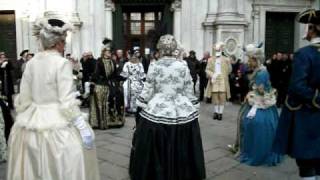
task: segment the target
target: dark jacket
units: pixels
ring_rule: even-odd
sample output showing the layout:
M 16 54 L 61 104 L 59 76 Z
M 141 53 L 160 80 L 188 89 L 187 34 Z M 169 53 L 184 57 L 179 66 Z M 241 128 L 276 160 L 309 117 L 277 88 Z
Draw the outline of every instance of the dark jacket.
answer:
M 96 64 L 96 60 L 92 58 L 93 59 L 87 59 L 85 62 L 82 58 L 80 61 L 82 65 L 82 69 L 83 79 L 84 82 L 90 81 L 95 70 Z
M 190 72 L 190 73 L 194 82 L 197 81 L 197 75 L 199 74 L 200 68 L 200 62 L 195 58 L 189 57 L 186 59 Z
M 107 76 L 105 69 L 105 68 L 104 64 L 101 58 L 98 58 L 97 63 L 96 61 L 96 66 L 95 71 L 92 77 L 92 81 L 97 84 L 100 85 L 108 85 L 108 86 L 112 85 L 112 83 L 114 79 L 116 76 L 116 63 L 112 60 L 111 60 L 113 68 L 112 72 Z
M 307 159 L 320 158 L 320 92 L 319 94 L 320 86 L 320 53 L 317 47 L 311 45 L 298 50 L 295 54 L 292 67 L 292 74 L 290 84 L 289 84 L 287 100 L 280 116 L 274 148 L 278 152 L 285 154 L 288 154 L 293 157 L 299 159 Z
M 15 82 L 13 83 L 18 82 L 16 81 L 22 78 L 22 65 L 24 64 L 24 60 L 21 58 L 22 59 L 15 60 L 11 62 L 12 79 Z
M 13 103 L 12 96 L 14 93 L 14 88 L 12 74 L 13 65 L 12 64 L 9 60 L 8 63 L 5 67 L 1 67 L 2 66 L 2 62 L 0 65 L 0 73 L 1 89 L 1 94 L 2 96 L 6 96 L 7 100 L 6 100 L 8 103 L 10 108 L 12 109 L 13 107 Z
M 124 58 L 120 59 L 119 59 L 115 62 L 116 66 L 116 75 L 115 80 L 119 82 L 121 81 L 125 81 L 126 77 L 125 79 L 124 77 L 120 75 L 123 69 L 125 63 L 128 62 L 128 59 Z
M 207 80 L 207 77 L 206 72 L 205 72 L 208 60 L 209 59 L 202 59 L 199 63 L 199 73 L 200 81 L 202 80 L 200 79 Z

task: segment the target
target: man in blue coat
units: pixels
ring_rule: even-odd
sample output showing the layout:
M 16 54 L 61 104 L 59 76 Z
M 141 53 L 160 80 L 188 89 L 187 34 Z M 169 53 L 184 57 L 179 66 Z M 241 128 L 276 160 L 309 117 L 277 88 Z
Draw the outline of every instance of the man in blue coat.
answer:
M 320 180 L 320 91 L 320 11 L 318 10 L 310 9 L 299 14 L 297 20 L 301 23 L 307 24 L 308 28 L 305 39 L 311 42 L 311 44 L 298 50 L 294 55 L 294 58 L 292 66 L 292 74 L 287 97 L 280 118 L 278 126 L 274 149 L 279 153 L 287 154 L 296 159 L 296 162 L 299 168 L 299 173 L 303 180 Z

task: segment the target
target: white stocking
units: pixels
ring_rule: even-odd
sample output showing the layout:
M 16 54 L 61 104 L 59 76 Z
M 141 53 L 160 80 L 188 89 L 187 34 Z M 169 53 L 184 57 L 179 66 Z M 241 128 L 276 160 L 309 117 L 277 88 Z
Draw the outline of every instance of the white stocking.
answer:
M 219 106 L 217 105 L 214 106 L 214 111 L 215 113 L 219 113 Z
M 223 114 L 224 109 L 224 105 L 220 105 L 219 108 L 219 114 Z

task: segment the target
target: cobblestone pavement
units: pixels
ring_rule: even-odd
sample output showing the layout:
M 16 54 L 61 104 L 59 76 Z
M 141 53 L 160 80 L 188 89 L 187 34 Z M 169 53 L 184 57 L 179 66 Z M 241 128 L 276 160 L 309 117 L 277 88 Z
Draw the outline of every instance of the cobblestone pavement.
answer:
M 207 176 L 207 180 L 298 180 L 297 168 L 293 159 L 287 158 L 285 160 L 282 164 L 276 167 L 252 167 L 241 164 L 235 160 L 232 154 L 227 149 L 227 145 L 233 143 L 236 135 L 236 118 L 239 106 L 237 105 L 228 104 L 225 109 L 224 121 L 216 121 L 212 120 L 212 106 L 204 103 L 201 106 L 201 112 L 200 123 L 205 153 L 205 157 Z M 128 117 L 126 124 L 122 129 L 113 129 L 102 131 L 96 131 L 96 142 L 100 167 L 101 179 L 104 180 L 129 180 L 128 170 L 131 142 L 133 132 L 134 120 L 132 117 Z M 4 180 L 5 174 L 5 164 L 0 164 L 0 180 Z

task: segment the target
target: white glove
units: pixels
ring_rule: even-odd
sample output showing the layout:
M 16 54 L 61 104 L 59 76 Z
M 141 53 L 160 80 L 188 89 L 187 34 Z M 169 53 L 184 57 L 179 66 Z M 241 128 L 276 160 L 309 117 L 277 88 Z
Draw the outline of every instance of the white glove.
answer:
M 254 105 L 254 107 L 253 105 L 247 115 L 247 118 L 252 119 L 256 116 L 257 107 Z
M 90 87 L 91 83 L 89 82 L 85 82 L 84 86 L 85 92 L 84 91 L 83 97 L 86 98 L 89 96 L 90 92 Z
M 76 97 L 82 96 L 81 95 L 80 91 L 76 91 L 75 94 Z
M 8 61 L 6 61 L 2 63 L 1 68 L 5 68 L 8 63 Z
M 92 149 L 94 144 L 94 138 L 93 134 L 91 130 L 87 125 L 83 116 L 79 116 L 79 117 L 75 119 L 73 123 L 76 128 L 78 129 L 82 139 L 84 147 L 87 149 Z

